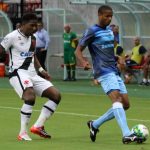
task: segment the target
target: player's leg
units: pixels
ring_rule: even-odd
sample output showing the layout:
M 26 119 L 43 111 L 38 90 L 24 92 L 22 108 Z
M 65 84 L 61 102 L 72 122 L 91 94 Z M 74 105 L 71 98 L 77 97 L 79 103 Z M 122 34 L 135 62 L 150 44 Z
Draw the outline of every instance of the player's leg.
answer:
M 119 85 L 120 84 L 113 84 L 118 82 L 116 78 L 115 77 L 115 82 L 114 79 L 113 75 L 115 74 L 109 74 L 104 76 L 103 76 L 97 79 L 98 82 L 102 84 L 101 85 L 105 93 L 108 94 L 109 92 L 110 91 L 115 90 L 120 88 Z M 104 123 L 107 121 L 108 121 L 114 118 L 115 117 L 113 112 L 113 108 L 109 108 L 111 109 L 108 109 L 108 111 L 97 119 L 93 121 L 93 127 L 97 129 Z M 126 89 L 125 90 L 126 92 Z
M 70 64 L 71 70 L 71 79 L 72 81 L 76 81 L 76 64 L 72 64 L 71 66 Z
M 28 77 L 28 75 L 24 73 L 23 73 L 20 71 L 16 71 L 13 76 L 10 77 L 10 83 L 13 87 L 19 96 L 20 98 L 24 100 L 24 104 L 23 104 L 20 112 L 21 120 L 21 126 L 18 138 L 18 140 L 26 140 L 30 141 L 32 139 L 28 136 L 27 131 L 27 127 L 29 123 L 32 112 L 32 108 L 35 102 L 35 95 L 34 91 L 32 87 L 33 86 L 32 83 Z
M 143 66 L 143 78 L 141 83 L 139 84 L 142 85 L 149 85 L 148 78 L 148 74 L 149 70 L 148 72 L 149 66 L 150 65 L 146 64 Z
M 44 123 L 52 116 L 56 109 L 61 99 L 61 96 L 59 92 L 50 82 L 43 79 L 43 82 L 42 79 L 39 80 L 42 82 L 40 88 L 38 84 L 34 87 L 37 94 L 43 96 L 41 97 L 45 97 L 49 99 L 48 100 L 43 106 L 40 114 L 39 117 L 35 123 L 31 128 L 31 132 L 39 135 L 42 137 L 47 138 L 51 138 L 51 136 L 47 133 L 45 132 L 44 127 Z
M 66 50 L 65 52 L 64 50 L 64 64 L 66 67 L 67 74 L 67 78 L 63 80 L 66 81 L 70 81 L 71 79 L 71 69 L 69 61 L 70 60 L 69 55 L 70 57 L 70 53 Z
M 103 115 L 96 120 L 95 119 L 92 123 L 91 121 L 91 131 L 93 128 L 93 132 L 90 132 L 90 136 L 92 141 L 93 141 L 96 139 L 96 135 L 98 127 L 102 125 L 103 123 L 112 119 L 115 117 L 122 130 L 124 136 L 125 135 L 130 135 L 131 133 L 127 125 L 125 111 L 124 113 L 124 109 L 128 109 L 129 107 L 129 103 L 126 89 L 124 84 L 120 77 L 117 77 L 117 79 L 115 74 L 109 74 L 102 77 L 100 77 L 99 82 L 101 82 L 101 84 L 104 90 L 108 95 L 112 101 L 113 103 L 113 107 L 111 108 Z M 120 94 L 120 93 L 124 93 L 125 94 Z M 118 117 L 121 116 L 123 117 Z M 88 125 L 89 127 L 89 122 Z M 95 134 L 92 134 L 93 133 Z
M 118 82 L 114 82 L 115 84 L 118 83 L 119 85 L 119 91 L 117 90 L 115 90 L 109 93 L 108 95 L 110 98 L 113 104 L 112 103 L 114 115 L 116 120 L 122 131 L 123 136 L 122 140 L 124 144 L 132 142 L 142 142 L 144 139 L 142 137 L 138 137 L 130 131 L 129 127 L 128 127 L 126 118 L 125 109 L 128 109 L 130 105 L 129 102 L 127 93 L 126 88 L 123 81 L 122 80 L 119 76 L 116 76 Z
M 111 109 L 107 110 L 107 112 L 95 120 L 91 121 L 88 122 L 88 126 L 90 129 L 90 137 L 93 142 L 96 140 L 96 135 L 98 131 L 98 128 L 104 123 L 114 118 L 115 118 L 113 110 L 113 108 L 109 108 Z M 111 73 L 110 75 L 105 76 L 107 77 L 103 76 L 97 79 L 97 80 L 101 85 L 103 88 L 105 93 L 107 94 L 108 90 L 109 92 L 112 87 L 112 83 L 111 82 L 112 80 L 110 78 L 112 77 Z M 108 83 L 106 79 L 109 78 L 109 81 Z
M 110 120 L 115 118 L 113 111 L 113 108 L 109 108 L 111 109 L 108 109 L 108 111 L 97 119 L 93 121 L 93 123 L 92 124 L 95 129 L 97 129 L 104 123 Z M 129 108 L 129 104 L 128 95 L 127 94 L 123 94 L 121 95 L 122 99 L 122 102 L 124 110 L 127 110 Z
M 67 76 L 68 77 L 64 80 L 66 81 L 70 81 L 71 79 L 71 68 L 70 64 L 66 64 Z
M 76 58 L 74 53 L 74 49 L 73 48 L 71 53 L 70 54 L 70 58 L 69 56 L 70 61 L 69 59 L 71 70 L 71 79 L 72 81 L 76 81 Z

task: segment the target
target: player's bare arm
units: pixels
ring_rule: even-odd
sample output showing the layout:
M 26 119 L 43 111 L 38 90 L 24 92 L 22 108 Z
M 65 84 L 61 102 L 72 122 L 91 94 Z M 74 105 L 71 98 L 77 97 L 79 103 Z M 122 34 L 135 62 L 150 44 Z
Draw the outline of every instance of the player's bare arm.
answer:
M 51 76 L 47 73 L 47 71 L 43 69 L 38 60 L 35 54 L 34 57 L 34 65 L 37 71 L 41 73 L 45 78 L 45 79 L 50 80 L 51 80 Z
M 75 53 L 75 54 L 77 58 L 83 66 L 84 67 L 84 71 L 85 70 L 91 69 L 91 67 L 90 63 L 86 60 L 84 58 L 82 52 L 85 48 L 85 47 L 78 45 L 76 50 Z

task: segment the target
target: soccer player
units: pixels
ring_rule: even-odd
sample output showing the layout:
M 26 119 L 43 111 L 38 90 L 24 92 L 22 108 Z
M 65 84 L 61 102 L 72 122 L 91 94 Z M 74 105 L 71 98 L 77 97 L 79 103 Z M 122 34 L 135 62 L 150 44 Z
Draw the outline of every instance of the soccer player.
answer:
M 126 88 L 121 78 L 120 78 L 118 69 L 116 66 L 116 59 L 114 55 L 114 36 L 112 31 L 109 27 L 109 25 L 112 19 L 113 13 L 113 11 L 111 7 L 106 5 L 104 5 L 98 8 L 98 20 L 99 18 L 98 24 L 96 24 L 87 29 L 84 34 L 80 40 L 80 41 L 75 52 L 77 59 L 81 62 L 85 69 L 90 69 L 91 67 L 90 63 L 83 58 L 83 53 L 82 53 L 86 46 L 88 46 L 92 58 L 94 77 L 101 85 L 104 91 L 108 96 L 112 102 L 112 107 L 103 115 L 95 120 L 91 121 L 88 121 L 87 124 L 90 130 L 90 137 L 93 142 L 96 140 L 96 135 L 99 130 L 98 128 L 105 122 L 115 118 L 122 131 L 123 137 L 122 139 L 123 143 L 138 142 L 142 141 L 144 139 L 141 137 L 137 137 L 135 134 L 131 133 L 131 132 L 127 124 L 125 110 L 129 108 L 129 102 Z
M 72 32 L 71 30 L 71 26 L 67 24 L 67 25 L 64 26 L 64 30 L 65 32 L 63 33 L 64 47 L 64 65 L 66 66 L 67 74 L 67 78 L 63 81 L 76 81 L 75 75 L 76 65 L 76 58 L 74 52 L 78 41 L 76 33 Z
M 36 40 L 33 34 L 36 31 L 37 27 L 37 17 L 35 14 L 29 13 L 30 14 L 25 14 L 22 18 L 22 23 L 21 27 L 17 30 L 13 31 L 4 37 L 4 38 L 0 45 L 0 55 L 5 50 L 9 50 L 10 60 L 9 68 L 10 66 L 9 75 L 9 79 L 10 83 L 16 92 L 23 101 L 23 104 L 20 112 L 21 118 L 21 128 L 18 136 L 18 140 L 23 141 L 21 140 L 30 141 L 32 140 L 29 136 L 27 132 L 27 127 L 29 123 L 32 112 L 33 107 L 35 103 L 36 95 L 43 97 L 48 98 L 48 101 L 44 104 L 39 117 L 35 123 L 30 129 L 31 132 L 40 136 L 44 138 L 51 138 L 51 137 L 44 129 L 44 124 L 46 120 L 50 118 L 56 109 L 61 99 L 61 96 L 59 92 L 53 85 L 49 80 L 50 80 L 50 75 L 42 68 L 37 59 L 35 53 L 35 46 Z M 39 72 L 46 78 L 44 79 L 37 75 L 37 72 Z

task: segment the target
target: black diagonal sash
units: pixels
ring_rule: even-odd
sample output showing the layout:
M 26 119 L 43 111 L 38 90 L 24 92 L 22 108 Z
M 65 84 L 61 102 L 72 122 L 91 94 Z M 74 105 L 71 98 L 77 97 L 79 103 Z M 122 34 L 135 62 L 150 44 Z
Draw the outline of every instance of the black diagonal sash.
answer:
M 23 64 L 17 69 L 23 69 L 27 70 L 29 67 L 32 61 L 32 57 L 28 57 L 24 60 Z M 31 36 L 31 44 L 29 50 L 29 52 L 34 52 L 35 50 L 35 48 L 36 40 L 34 36 Z

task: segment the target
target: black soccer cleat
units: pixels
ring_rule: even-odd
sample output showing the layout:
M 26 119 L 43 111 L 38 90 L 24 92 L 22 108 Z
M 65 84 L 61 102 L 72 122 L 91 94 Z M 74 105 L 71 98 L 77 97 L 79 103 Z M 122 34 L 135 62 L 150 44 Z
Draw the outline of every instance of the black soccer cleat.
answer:
M 98 132 L 100 131 L 92 126 L 93 121 L 88 121 L 87 124 L 90 130 L 90 137 L 92 142 L 95 142 L 96 138 L 96 136 L 97 132 Z
M 123 144 L 128 144 L 132 142 L 143 143 L 146 139 L 143 137 L 136 136 L 134 133 L 128 136 L 124 136 L 122 139 Z

